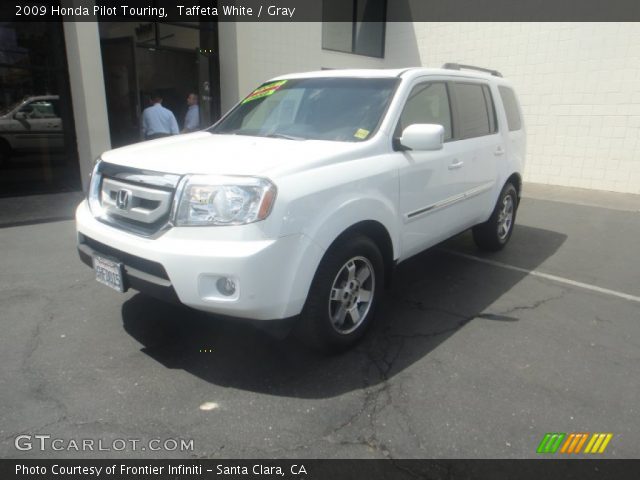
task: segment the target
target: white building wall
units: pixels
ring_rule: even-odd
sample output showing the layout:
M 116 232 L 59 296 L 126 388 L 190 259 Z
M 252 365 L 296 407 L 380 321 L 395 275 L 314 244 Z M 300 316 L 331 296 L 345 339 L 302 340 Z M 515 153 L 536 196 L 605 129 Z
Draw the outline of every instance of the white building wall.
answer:
M 438 67 L 447 62 L 465 63 L 497 69 L 513 82 L 523 107 L 528 134 L 528 156 L 524 179 L 534 182 L 640 194 L 640 23 L 390 23 L 387 28 L 386 49 L 386 65 L 392 67 L 421 65 Z

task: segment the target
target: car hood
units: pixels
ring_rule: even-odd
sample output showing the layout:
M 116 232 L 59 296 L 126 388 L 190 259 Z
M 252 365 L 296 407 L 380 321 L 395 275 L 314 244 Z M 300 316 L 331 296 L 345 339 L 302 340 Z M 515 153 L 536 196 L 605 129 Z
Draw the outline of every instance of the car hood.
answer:
M 351 157 L 363 148 L 361 144 L 353 142 L 341 142 L 310 140 L 295 140 L 235 135 L 212 134 L 207 132 L 198 132 L 190 134 L 180 135 L 139 143 L 105 152 L 101 157 L 106 162 L 147 170 L 179 174 L 266 175 L 284 173 L 290 170 L 294 171 L 309 166 L 309 162 L 320 161 L 327 159 L 334 160 L 346 154 Z

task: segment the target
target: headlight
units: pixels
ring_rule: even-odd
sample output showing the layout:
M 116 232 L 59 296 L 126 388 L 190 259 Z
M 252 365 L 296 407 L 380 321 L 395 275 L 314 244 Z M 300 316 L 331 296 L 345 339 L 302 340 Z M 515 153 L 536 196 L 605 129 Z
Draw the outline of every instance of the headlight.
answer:
M 94 167 L 90 176 L 90 182 L 87 197 L 90 209 L 94 216 L 99 217 L 104 216 L 104 211 L 100 201 L 100 185 L 101 181 L 100 166 L 101 158 L 96 159 Z
M 242 225 L 262 220 L 269 215 L 276 196 L 276 186 L 266 179 L 256 177 L 192 175 L 184 178 L 174 222 L 177 226 L 200 225 Z

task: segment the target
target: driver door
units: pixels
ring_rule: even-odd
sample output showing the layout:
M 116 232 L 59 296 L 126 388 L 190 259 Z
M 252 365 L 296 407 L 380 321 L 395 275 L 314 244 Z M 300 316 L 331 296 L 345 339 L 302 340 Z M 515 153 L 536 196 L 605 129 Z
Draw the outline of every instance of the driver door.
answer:
M 402 257 L 407 258 L 447 238 L 457 232 L 459 226 L 456 220 L 454 199 L 464 187 L 464 169 L 459 167 L 458 152 L 454 140 L 449 87 L 446 81 L 420 82 L 414 86 L 406 102 L 396 128 L 394 136 L 399 137 L 407 126 L 414 124 L 438 124 L 443 126 L 445 133 L 443 149 L 433 151 L 401 151 L 396 154 L 402 157 L 400 163 L 400 191 L 399 204 L 402 217 Z

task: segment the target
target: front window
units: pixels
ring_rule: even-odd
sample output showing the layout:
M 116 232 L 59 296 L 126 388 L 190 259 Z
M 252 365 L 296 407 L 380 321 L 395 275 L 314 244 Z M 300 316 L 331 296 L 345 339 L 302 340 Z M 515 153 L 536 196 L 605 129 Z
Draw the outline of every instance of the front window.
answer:
M 53 118 L 57 117 L 54 107 L 54 102 L 47 100 L 39 100 L 27 104 L 20 108 L 19 112 L 24 113 L 27 117 L 32 118 Z
M 397 78 L 310 78 L 274 81 L 264 84 L 252 92 L 227 116 L 209 130 L 213 133 L 259 136 L 305 140 L 321 140 L 357 142 L 365 140 L 375 134 L 399 81 Z

